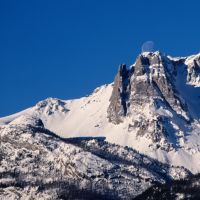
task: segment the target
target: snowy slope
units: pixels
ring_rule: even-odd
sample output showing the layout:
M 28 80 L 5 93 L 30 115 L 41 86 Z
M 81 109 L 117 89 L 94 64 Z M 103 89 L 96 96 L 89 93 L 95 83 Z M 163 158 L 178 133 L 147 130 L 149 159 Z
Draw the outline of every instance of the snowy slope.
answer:
M 66 140 L 57 136 L 52 132 L 44 128 L 42 121 L 36 117 L 26 116 L 21 116 L 8 125 L 4 125 L 0 131 L 1 144 L 0 149 L 0 199 L 92 199 L 121 199 L 131 199 L 144 191 L 156 182 L 163 183 L 184 178 L 191 174 L 189 171 L 179 167 L 175 167 L 161 163 L 146 156 L 140 154 L 136 151 L 130 148 L 126 148 L 108 143 L 101 139 L 81 139 Z
M 129 146 L 143 153 L 166 163 L 183 166 L 194 172 L 200 172 L 200 125 L 199 121 L 200 115 L 200 103 L 199 99 L 200 93 L 200 76 L 199 71 L 200 67 L 200 53 L 194 56 L 175 58 L 168 56 L 164 56 L 159 52 L 151 53 L 145 52 L 137 58 L 136 62 L 127 70 L 122 66 L 117 75 L 114 83 L 102 86 L 98 88 L 89 96 L 73 100 L 62 100 L 50 98 L 40 102 L 35 106 L 20 113 L 0 119 L 0 125 L 7 124 L 17 118 L 22 115 L 36 116 L 40 118 L 46 128 L 63 137 L 92 136 L 105 136 L 107 141 L 125 146 Z M 127 106 L 126 114 L 123 106 Z M 148 88 L 146 93 L 142 92 Z

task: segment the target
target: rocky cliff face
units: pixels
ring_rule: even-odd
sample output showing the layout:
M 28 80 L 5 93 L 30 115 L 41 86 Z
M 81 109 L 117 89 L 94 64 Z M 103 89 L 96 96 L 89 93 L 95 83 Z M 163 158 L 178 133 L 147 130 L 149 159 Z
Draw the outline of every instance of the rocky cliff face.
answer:
M 123 64 L 119 66 L 119 70 L 115 78 L 112 95 L 110 99 L 111 103 L 108 109 L 108 113 L 109 113 L 108 117 L 110 122 L 112 122 L 116 124 L 120 123 L 127 114 L 128 108 L 128 101 L 130 93 L 130 75 L 131 71 L 126 68 L 126 65 Z
M 114 81 L 113 91 L 110 100 L 110 104 L 107 113 L 108 118 L 111 123 L 117 124 L 121 123 L 128 118 L 132 120 L 129 126 L 129 131 L 137 129 L 137 136 L 145 136 L 152 139 L 153 142 L 162 142 L 162 148 L 171 148 L 169 144 L 170 140 L 177 140 L 177 138 L 182 136 L 185 132 L 185 127 L 181 126 L 181 124 L 191 124 L 194 120 L 191 114 L 188 110 L 187 102 L 179 92 L 176 86 L 177 76 L 178 70 L 187 68 L 187 80 L 181 84 L 198 83 L 199 81 L 199 70 L 200 72 L 199 57 L 193 59 L 191 64 L 190 62 L 184 58 L 175 60 L 163 55 L 159 52 L 153 53 L 144 53 L 138 56 L 134 65 L 132 65 L 128 70 L 125 65 L 121 65 Z
M 199 54 L 194 56 L 193 56 L 187 59 L 186 59 L 185 63 L 187 67 L 187 81 L 192 85 L 196 86 L 200 86 L 200 66 L 199 68 L 200 64 L 200 56 Z

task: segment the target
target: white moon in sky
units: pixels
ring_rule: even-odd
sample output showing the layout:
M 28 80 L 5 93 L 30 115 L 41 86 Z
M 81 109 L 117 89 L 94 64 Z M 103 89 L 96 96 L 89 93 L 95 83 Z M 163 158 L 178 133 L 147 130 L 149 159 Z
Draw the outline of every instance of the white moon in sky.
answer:
M 153 52 L 154 50 L 154 42 L 152 41 L 148 41 L 144 43 L 143 42 L 142 48 L 142 52 Z

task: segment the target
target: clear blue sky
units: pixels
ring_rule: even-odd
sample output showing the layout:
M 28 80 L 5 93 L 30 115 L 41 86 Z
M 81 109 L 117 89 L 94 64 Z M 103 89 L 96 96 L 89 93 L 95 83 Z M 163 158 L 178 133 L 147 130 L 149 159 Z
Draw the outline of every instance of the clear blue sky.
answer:
M 0 0 L 0 71 L 0 116 L 11 114 L 33 105 L 39 101 L 48 97 L 55 97 L 63 99 L 76 98 L 88 94 L 96 87 L 103 84 L 112 82 L 116 73 L 119 63 L 125 63 L 130 64 L 134 62 L 137 55 L 140 53 L 143 42 L 150 40 L 154 41 L 156 48 L 163 52 L 176 56 L 194 54 L 200 51 L 200 15 L 199 11 L 200 5 L 200 0 L 145 0 L 57 0 L 18 0 L 14 1 L 8 0 Z

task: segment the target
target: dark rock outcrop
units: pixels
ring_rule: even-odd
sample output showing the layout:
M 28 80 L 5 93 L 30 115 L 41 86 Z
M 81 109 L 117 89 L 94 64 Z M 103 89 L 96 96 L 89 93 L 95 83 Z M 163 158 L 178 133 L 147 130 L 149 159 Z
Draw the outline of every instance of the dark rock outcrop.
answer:
M 119 69 L 117 74 L 115 78 L 112 95 L 110 99 L 110 103 L 111 101 L 110 107 L 108 109 L 109 116 L 108 114 L 109 121 L 117 124 L 121 122 L 122 122 L 122 117 L 126 116 L 127 114 L 128 106 L 128 102 L 130 91 L 130 79 L 129 81 L 130 74 L 130 70 L 127 70 L 126 65 L 123 64 L 119 66 Z

